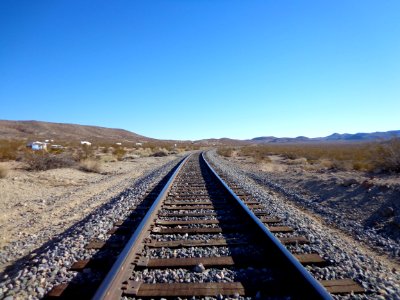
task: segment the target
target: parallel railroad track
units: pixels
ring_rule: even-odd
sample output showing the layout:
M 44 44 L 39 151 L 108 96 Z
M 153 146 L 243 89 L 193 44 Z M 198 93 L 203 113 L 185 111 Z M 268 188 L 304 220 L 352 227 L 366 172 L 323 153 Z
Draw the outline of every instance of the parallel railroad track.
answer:
M 205 297 L 246 297 L 262 299 L 332 299 L 331 294 L 361 293 L 364 289 L 350 279 L 322 281 L 318 283 L 303 266 L 308 265 L 322 266 L 328 263 L 317 254 L 304 254 L 292 255 L 284 245 L 308 243 L 306 238 L 295 234 L 293 228 L 284 225 L 279 218 L 270 215 L 266 207 L 251 198 L 235 185 L 228 186 L 208 164 L 200 154 L 193 154 L 180 164 L 164 186 L 152 191 L 154 202 L 145 204 L 134 212 L 134 216 L 141 212 L 145 214 L 140 223 L 133 217 L 116 223 L 110 233 L 118 237 L 130 235 L 129 240 L 120 245 L 117 238 L 107 246 L 103 241 L 95 241 L 87 246 L 98 249 L 118 247 L 122 248 L 111 268 L 94 294 L 93 299 L 119 299 L 123 297 L 138 299 L 144 298 Z M 78 271 L 105 265 L 108 258 L 75 262 L 71 269 Z M 71 298 L 82 292 L 65 292 L 69 286 L 62 285 L 56 287 L 48 294 L 49 298 Z

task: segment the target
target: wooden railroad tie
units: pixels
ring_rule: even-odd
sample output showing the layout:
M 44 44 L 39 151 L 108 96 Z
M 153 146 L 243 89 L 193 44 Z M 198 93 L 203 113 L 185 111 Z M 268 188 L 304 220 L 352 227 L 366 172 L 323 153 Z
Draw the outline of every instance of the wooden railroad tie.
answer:
M 210 257 L 202 257 L 184 258 L 152 259 L 145 257 L 140 258 L 135 266 L 146 268 L 181 268 L 179 267 L 191 268 L 201 263 L 205 267 L 217 267 L 249 265 L 259 265 L 263 263 L 264 259 L 262 256 L 247 256 L 242 255 L 233 257 L 232 256 Z M 328 264 L 325 260 L 317 254 L 308 254 L 304 255 L 294 255 L 303 265 L 317 265 Z
M 149 247 L 156 248 L 167 247 L 171 248 L 190 247 L 196 247 L 219 246 L 242 245 L 250 243 L 246 240 L 241 239 L 237 239 L 231 238 L 233 239 L 220 239 L 198 240 L 184 240 L 162 241 L 151 240 L 144 244 Z M 304 244 L 310 242 L 303 236 L 299 236 L 295 237 L 279 238 L 280 242 L 285 245 L 292 244 Z
M 164 226 L 173 225 L 181 225 L 200 224 L 218 224 L 221 222 L 218 220 L 215 219 L 211 220 L 158 220 L 156 221 L 156 225 L 166 225 Z
M 263 295 L 274 294 L 278 289 L 274 289 L 273 282 L 262 283 L 257 287 L 250 287 L 249 291 L 246 290 L 245 285 L 240 282 L 226 282 L 222 283 L 218 282 L 198 283 L 166 283 L 146 284 L 139 281 L 128 281 L 127 285 L 123 289 L 123 295 L 127 296 L 148 297 L 179 297 L 202 296 L 202 297 L 213 296 L 220 294 L 227 296 L 231 296 L 235 295 L 244 296 L 250 292 L 261 291 Z M 319 281 L 331 294 L 338 294 L 361 293 L 366 292 L 363 288 L 351 279 L 345 279 L 341 280 Z
M 205 227 L 182 228 L 163 228 L 157 227 L 153 228 L 153 233 L 162 234 L 208 234 L 228 232 L 241 232 L 247 228 L 243 226 L 232 225 L 228 225 L 221 228 L 219 227 L 203 228 Z M 286 233 L 293 232 L 293 228 L 286 226 L 271 226 L 267 228 L 270 232 L 277 233 Z
M 184 213 L 159 213 L 159 216 L 164 217 L 200 217 L 211 216 L 215 216 L 220 215 L 215 212 L 198 213 L 194 212 L 186 212 Z M 222 212 L 221 215 L 224 215 Z
M 218 227 L 216 228 L 194 228 L 163 228 L 157 227 L 153 228 L 153 233 L 162 234 L 212 234 L 226 232 L 238 232 L 243 230 L 244 229 L 237 226 L 228 226 L 223 228 L 223 229 Z
M 339 294 L 360 293 L 365 293 L 365 289 L 360 285 L 351 279 L 338 279 L 334 280 L 321 280 L 319 281 L 327 290 L 329 292 L 332 294 Z
M 150 297 L 172 297 L 209 296 L 214 296 L 219 294 L 226 295 L 232 295 L 238 294 L 244 297 L 245 293 L 245 289 L 240 282 L 218 283 L 214 282 L 204 283 L 167 283 L 147 284 L 133 281 L 129 281 L 127 286 L 124 288 L 123 295 L 127 296 Z
M 160 248 L 164 247 L 171 248 L 194 247 L 199 247 L 220 246 L 241 245 L 245 245 L 249 243 L 247 240 L 239 239 L 211 239 L 209 240 L 182 240 L 164 241 L 160 241 L 152 240 L 145 243 L 145 245 L 151 248 Z

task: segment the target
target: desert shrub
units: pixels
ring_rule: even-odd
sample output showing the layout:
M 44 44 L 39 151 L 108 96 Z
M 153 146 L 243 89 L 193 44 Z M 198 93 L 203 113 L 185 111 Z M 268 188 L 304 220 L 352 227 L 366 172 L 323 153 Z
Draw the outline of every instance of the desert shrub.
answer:
M 16 160 L 18 156 L 19 151 L 23 148 L 24 148 L 24 143 L 23 141 L 9 140 L 0 140 L 0 160 L 4 161 L 11 160 Z
M 79 161 L 87 159 L 92 158 L 95 156 L 95 148 L 91 146 L 86 145 L 81 145 L 76 151 L 75 158 L 78 162 Z
M 375 159 L 374 163 L 374 167 L 384 172 L 395 172 L 400 173 L 400 138 L 395 138 L 385 143 L 380 144 L 375 150 L 374 155 Z
M 156 151 L 155 154 L 154 152 L 152 156 L 155 157 L 163 157 L 168 156 L 168 153 L 166 151 L 160 150 L 161 151 Z
M 140 157 L 147 157 L 152 155 L 153 154 L 150 148 L 139 148 L 133 151 L 134 156 L 135 155 L 138 155 Z
M 27 153 L 24 156 L 23 160 L 27 165 L 27 169 L 33 171 L 46 170 L 60 168 L 72 167 L 76 165 L 75 160 L 71 156 L 67 155 L 56 155 L 40 151 L 35 152 Z
M 115 149 L 114 147 L 112 154 L 116 157 L 118 161 L 121 161 L 126 153 L 127 151 L 122 147 L 116 147 Z
M 237 152 L 241 156 L 253 157 L 256 162 L 259 162 L 271 155 L 279 155 L 290 160 L 296 160 L 305 158 L 309 164 L 318 165 L 324 168 L 335 170 L 352 170 L 363 171 L 400 172 L 400 139 L 394 139 L 384 142 L 356 143 L 339 143 L 335 144 L 331 143 L 309 144 L 275 144 L 241 147 Z
M 109 151 L 109 147 L 103 147 L 101 150 L 102 153 L 107 154 Z
M 54 149 L 50 148 L 48 151 L 49 153 L 57 155 L 63 153 L 65 150 L 61 148 L 62 149 Z
M 229 147 L 225 147 L 223 148 L 218 148 L 217 153 L 222 156 L 227 157 L 232 157 L 234 150 L 234 149 Z
M 99 161 L 94 159 L 85 159 L 81 161 L 79 165 L 79 169 L 86 172 L 101 173 L 101 165 Z
M 0 166 L 0 178 L 5 178 L 8 174 L 8 169 L 4 166 Z

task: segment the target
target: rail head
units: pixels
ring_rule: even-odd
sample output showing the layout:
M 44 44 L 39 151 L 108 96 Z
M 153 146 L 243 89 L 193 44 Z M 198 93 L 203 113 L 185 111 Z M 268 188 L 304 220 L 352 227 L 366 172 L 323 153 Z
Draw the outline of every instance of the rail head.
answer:
M 321 299 L 332 300 L 333 298 L 325 288 L 317 281 L 285 247 L 281 243 L 266 227 L 260 220 L 245 204 L 225 182 L 211 166 L 206 159 L 203 152 L 201 155 L 202 158 L 210 170 L 227 190 L 236 201 L 251 219 L 256 223 L 260 230 L 262 230 L 266 237 L 269 241 L 279 252 L 286 260 L 289 266 L 301 277 L 304 284 L 304 289 L 312 291 L 313 295 L 309 295 L 308 299 Z
M 192 154 L 190 154 L 182 160 L 177 168 L 171 176 L 156 199 L 153 203 L 143 219 L 138 226 L 134 233 L 125 246 L 105 278 L 100 285 L 92 299 L 94 300 L 107 299 L 118 299 L 122 294 L 122 282 L 125 278 L 125 271 L 129 270 L 130 267 L 136 253 L 136 249 L 146 233 L 149 229 L 149 227 L 152 223 L 154 214 L 158 209 L 168 194 L 173 182 L 185 163 Z

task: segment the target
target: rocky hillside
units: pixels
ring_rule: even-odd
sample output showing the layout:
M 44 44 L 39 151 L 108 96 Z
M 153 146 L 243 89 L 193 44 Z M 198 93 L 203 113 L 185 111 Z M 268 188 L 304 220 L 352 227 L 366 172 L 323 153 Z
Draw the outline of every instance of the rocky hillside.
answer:
M 148 138 L 126 130 L 82 125 L 33 121 L 14 121 L 0 120 L 0 139 L 11 139 L 42 140 L 46 139 L 63 140 L 80 141 L 78 140 L 102 141 L 106 140 L 112 142 L 135 142 L 154 141 L 154 139 Z

